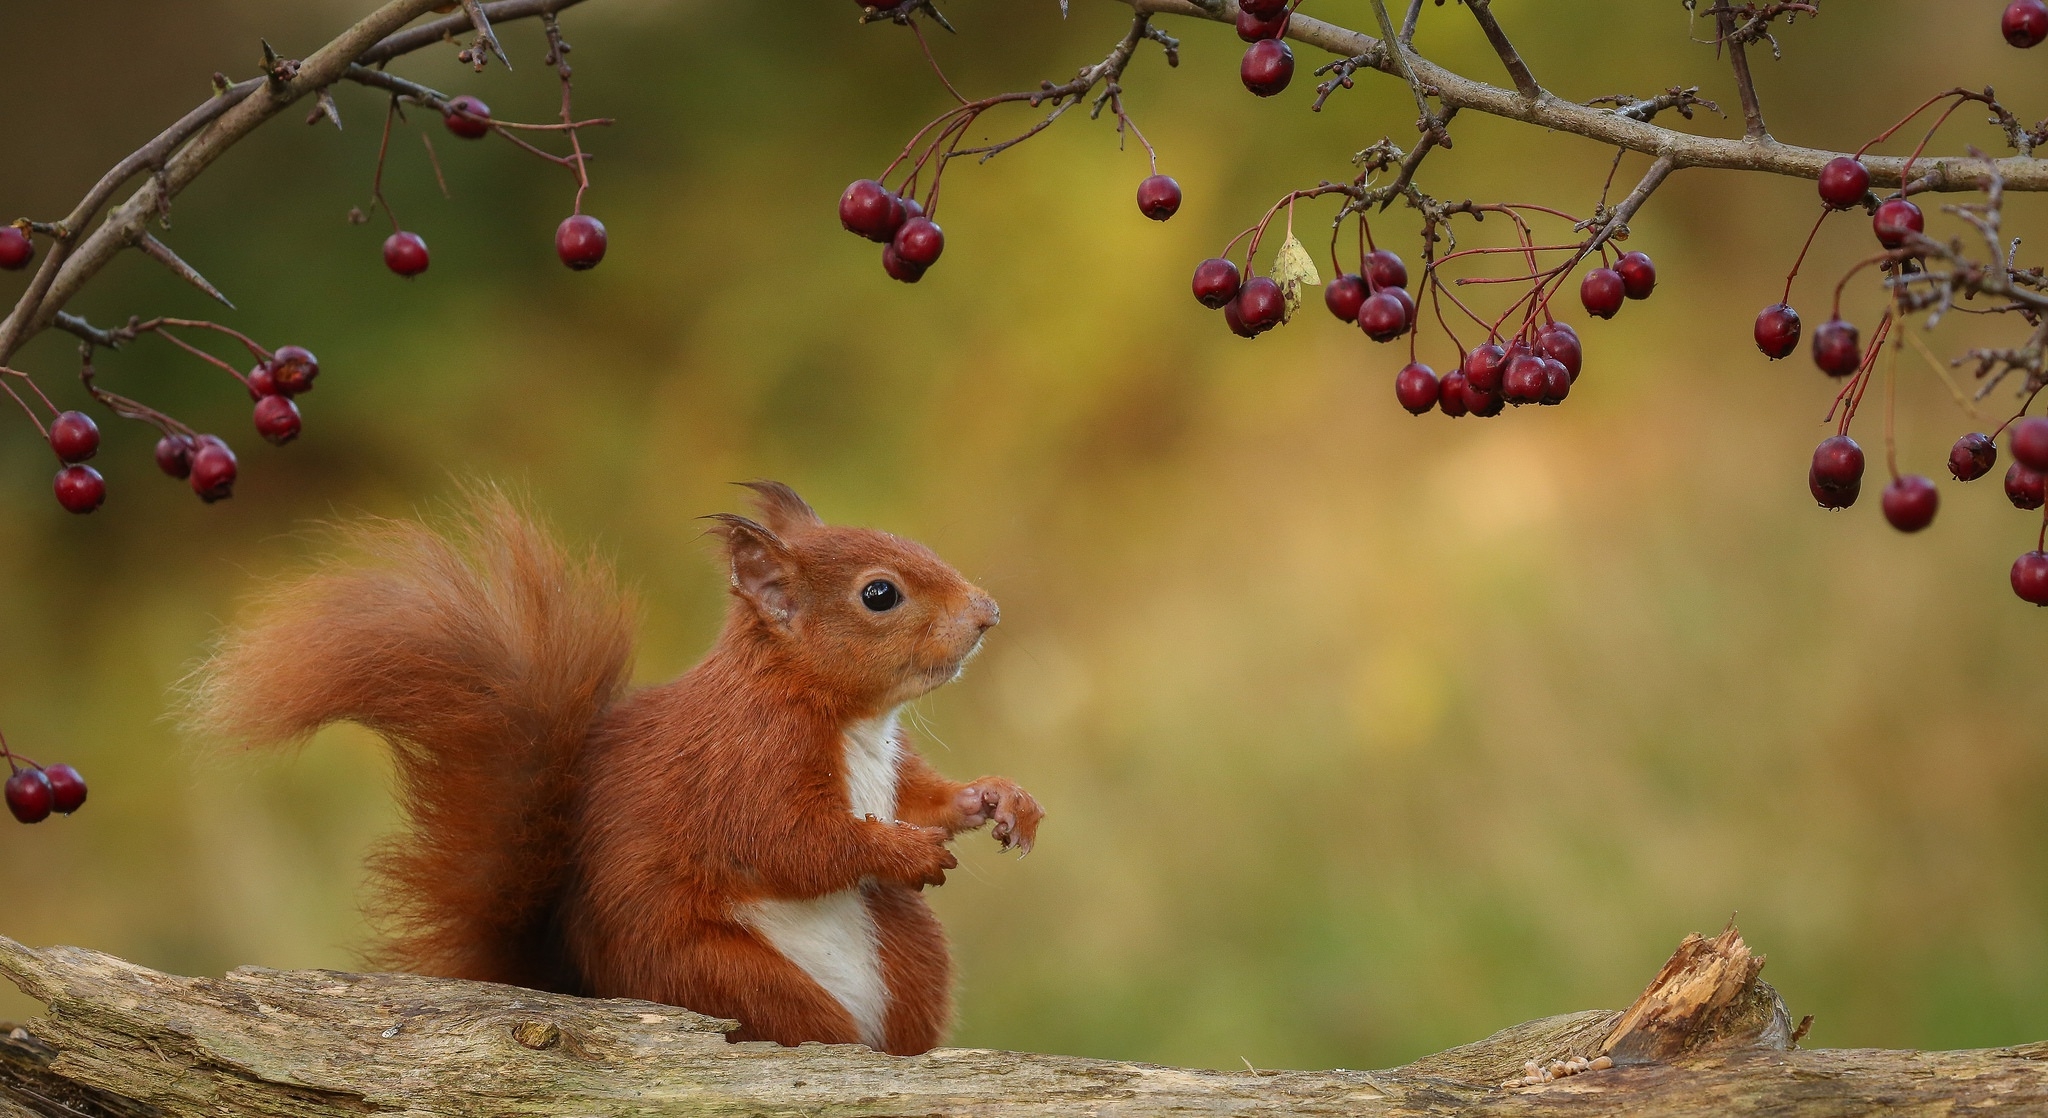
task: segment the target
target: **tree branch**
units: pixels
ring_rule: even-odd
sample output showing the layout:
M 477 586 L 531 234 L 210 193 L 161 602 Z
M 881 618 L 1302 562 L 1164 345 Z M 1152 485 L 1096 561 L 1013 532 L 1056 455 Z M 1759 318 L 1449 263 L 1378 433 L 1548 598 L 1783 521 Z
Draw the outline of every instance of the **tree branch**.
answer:
M 1763 140 L 1768 137 L 1753 79 L 1745 54 L 1745 41 L 1735 36 L 1734 12 L 1726 2 L 1717 4 L 1713 10 L 1717 20 L 1718 40 L 1728 50 L 1745 118 L 1745 139 L 1752 141 Z

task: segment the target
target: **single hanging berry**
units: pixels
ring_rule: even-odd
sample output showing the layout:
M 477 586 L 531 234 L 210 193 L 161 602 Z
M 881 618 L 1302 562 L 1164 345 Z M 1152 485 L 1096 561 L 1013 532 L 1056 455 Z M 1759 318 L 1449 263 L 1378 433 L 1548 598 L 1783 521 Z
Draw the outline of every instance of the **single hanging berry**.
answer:
M 294 345 L 287 345 L 276 350 L 268 365 L 277 391 L 286 395 L 296 396 L 310 391 L 320 371 L 318 360 L 308 349 Z
M 4 784 L 4 795 L 10 811 L 18 821 L 27 824 L 39 823 L 48 817 L 54 805 L 54 793 L 47 778 L 42 771 L 31 767 L 15 771 Z
M 2020 48 L 2031 48 L 2048 38 L 2048 4 L 2040 0 L 2013 0 L 2003 11 L 2001 19 L 2001 32 L 2010 45 Z
M 67 465 L 59 471 L 54 480 L 54 492 L 61 506 L 74 514 L 92 513 L 104 502 L 105 484 L 101 475 L 92 467 L 81 464 Z
M 1237 295 L 1240 285 L 1240 273 L 1235 264 L 1226 258 L 1217 257 L 1204 260 L 1195 269 L 1192 280 L 1192 293 L 1202 305 L 1211 309 L 1220 309 Z
M 1238 37 L 1246 43 L 1254 43 L 1263 40 L 1281 38 L 1286 31 L 1290 16 L 1285 10 L 1269 18 L 1262 18 L 1241 6 L 1235 21 L 1235 27 Z
M 189 482 L 196 493 L 208 504 L 231 497 L 237 474 L 237 460 L 232 451 L 224 441 L 213 435 L 200 435 L 196 441 L 196 447 L 190 462 Z
M 35 252 L 33 241 L 18 227 L 10 225 L 0 228 L 0 269 L 12 271 L 22 269 L 32 260 Z
M 2048 605 L 2048 553 L 2037 550 L 2025 553 L 2016 560 L 2011 568 L 2010 581 L 2015 594 L 2023 600 L 2038 606 Z
M 1860 204 L 1869 187 L 1870 177 L 1868 170 L 1857 158 L 1850 156 L 1837 156 L 1824 165 L 1818 180 L 1819 195 L 1828 208 L 1837 210 L 1844 209 Z
M 1860 334 L 1854 325 L 1836 317 L 1825 322 L 1816 330 L 1812 345 L 1812 353 L 1816 365 L 1830 376 L 1840 377 L 1854 373 L 1861 364 Z
M 1583 306 L 1588 313 L 1602 319 L 1610 319 L 1622 306 L 1626 291 L 1626 284 L 1621 274 L 1613 269 L 1603 267 L 1589 270 L 1582 281 L 1580 294 Z
M 1439 395 L 1439 381 L 1430 367 L 1420 363 L 1410 363 L 1401 369 L 1395 380 L 1395 390 L 1397 398 L 1402 407 L 1412 414 L 1419 416 L 1429 411 L 1436 405 Z
M 595 267 L 604 257 L 607 247 L 607 235 L 604 225 L 597 219 L 585 214 L 574 214 L 560 222 L 553 241 L 559 258 L 571 270 L 582 271 Z
M 1972 432 L 1959 437 L 1952 447 L 1948 461 L 1951 475 L 1959 481 L 1970 481 L 1982 477 L 1992 469 L 1997 459 L 1997 450 L 1994 442 L 1987 434 Z
M 1506 350 L 1498 344 L 1488 343 L 1475 347 L 1467 354 L 1461 367 L 1465 382 L 1476 391 L 1487 393 L 1498 392 L 1507 358 Z
M 920 268 L 928 268 L 938 260 L 944 248 L 944 236 L 941 227 L 927 218 L 920 216 L 905 221 L 895 234 L 892 246 L 898 256 L 905 262 Z
M 2023 511 L 2039 509 L 2048 497 L 2048 478 L 2016 462 L 2010 465 L 2003 482 L 2004 492 L 2013 506 Z
M 1269 97 L 1284 91 L 1290 82 L 1294 71 L 1293 53 L 1287 43 L 1279 39 L 1265 39 L 1250 45 L 1242 61 L 1240 73 L 1242 82 L 1249 91 L 1258 96 Z
M 491 112 L 487 104 L 472 95 L 461 95 L 447 101 L 447 111 L 444 115 L 444 124 L 449 131 L 459 137 L 467 139 L 480 139 L 491 131 Z
M 1454 370 L 1443 377 L 1440 383 L 1438 405 L 1441 412 L 1448 417 L 1457 418 L 1468 414 L 1466 399 L 1466 379 L 1461 371 Z
M 190 436 L 178 433 L 167 433 L 160 438 L 155 449 L 155 458 L 160 470 L 171 477 L 183 479 L 191 475 L 192 457 L 196 450 L 195 440 Z
M 1890 249 L 1900 248 L 1924 230 L 1924 216 L 1917 205 L 1903 198 L 1891 198 L 1880 204 L 1872 218 L 1873 231 L 1883 247 Z
M 1401 300 L 1394 295 L 1391 289 L 1372 295 L 1361 304 L 1357 318 L 1361 330 L 1373 341 L 1383 343 L 1391 341 L 1405 333 L 1409 325 L 1409 313 Z
M 1243 285 L 1237 298 L 1239 313 L 1246 327 L 1254 333 L 1261 333 L 1280 324 L 1285 314 L 1285 298 L 1277 282 L 1268 277 L 1255 277 Z
M 1809 489 L 1821 507 L 1835 509 L 1851 507 L 1860 493 L 1860 484 L 1865 464 L 1865 457 L 1859 445 L 1847 435 L 1837 435 L 1823 441 L 1815 450 L 1809 472 Z
M 1398 255 L 1386 249 L 1375 249 L 1367 254 L 1364 261 L 1363 276 L 1373 292 L 1388 288 L 1406 288 L 1408 274 L 1404 263 Z
M 81 775 L 73 766 L 63 763 L 47 766 L 43 772 L 52 789 L 53 797 L 52 807 L 55 812 L 68 815 L 74 812 L 83 805 L 87 797 L 87 787 Z
M 1182 192 L 1176 181 L 1165 175 L 1155 174 L 1141 181 L 1137 193 L 1137 205 L 1143 215 L 1155 221 L 1166 221 L 1176 214 L 1182 200 Z
M 1623 255 L 1617 262 L 1615 268 L 1622 278 L 1626 297 L 1633 300 L 1647 299 L 1653 291 L 1656 281 L 1656 270 L 1651 258 L 1643 252 L 1633 250 Z
M 1583 362 L 1581 343 L 1575 331 L 1567 323 L 1553 322 L 1538 330 L 1535 349 L 1539 355 L 1558 361 L 1566 371 L 1570 383 L 1575 383 Z
M 297 407 L 289 397 L 282 395 L 271 395 L 258 401 L 253 412 L 253 422 L 259 434 L 274 445 L 283 446 L 297 438 L 301 429 L 301 417 Z
M 2048 418 L 2038 417 L 2024 418 L 2014 425 L 2010 439 L 2010 445 L 2014 458 L 2021 464 L 2037 473 L 2048 474 Z
M 49 443 L 61 462 L 69 464 L 84 462 L 95 456 L 100 444 L 100 435 L 93 420 L 82 412 L 66 411 L 58 415 L 49 426 Z
M 875 180 L 862 179 L 850 184 L 843 193 L 839 203 L 839 216 L 844 228 L 872 241 L 887 244 L 904 220 L 901 200 Z
M 1367 286 L 1358 274 L 1346 273 L 1335 278 L 1325 287 L 1324 294 L 1326 308 L 1341 321 L 1352 323 L 1356 321 L 1361 307 L 1368 296 Z
M 1894 479 L 1886 488 L 1882 497 L 1882 510 L 1887 521 L 1899 531 L 1908 533 L 1917 532 L 1927 527 L 1934 520 L 1939 504 L 1938 489 L 1930 479 L 1920 475 L 1905 475 Z
M 1786 357 L 1797 348 L 1801 334 L 1801 320 L 1796 310 L 1782 302 L 1765 308 L 1758 314 L 1753 331 L 1754 340 L 1760 351 L 1773 360 Z
M 413 277 L 427 270 L 429 263 L 428 249 L 422 237 L 412 232 L 400 231 L 389 236 L 383 244 L 383 257 L 388 269 L 403 277 Z

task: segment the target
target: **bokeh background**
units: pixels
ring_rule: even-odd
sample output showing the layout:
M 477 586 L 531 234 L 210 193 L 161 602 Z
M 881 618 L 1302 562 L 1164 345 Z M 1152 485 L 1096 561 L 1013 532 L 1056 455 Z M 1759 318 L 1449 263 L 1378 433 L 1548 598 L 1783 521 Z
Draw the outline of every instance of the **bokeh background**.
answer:
M 961 1043 L 1223 1066 L 1388 1066 L 1526 1018 L 1628 1001 L 1686 931 L 1714 931 L 1733 913 L 1818 1044 L 1961 1047 L 2048 1037 L 2048 771 L 2040 614 L 2010 595 L 2005 570 L 2037 530 L 1987 480 L 1965 489 L 1940 469 L 1950 439 L 1977 426 L 1921 363 L 1899 366 L 1900 464 L 1942 479 L 1941 520 L 1912 538 L 1882 524 L 1879 397 L 1859 423 L 1874 479 L 1853 511 L 1816 511 L 1802 480 L 1831 390 L 1803 358 L 1770 365 L 1747 341 L 1817 208 L 1810 183 L 1698 171 L 1674 177 L 1634 227 L 1662 273 L 1656 297 L 1582 329 L 1588 366 L 1568 405 L 1482 421 L 1408 417 L 1391 398 L 1400 354 L 1312 312 L 1253 343 L 1188 298 L 1187 272 L 1287 188 L 1346 176 L 1354 149 L 1414 134 L 1407 90 L 1376 75 L 1311 114 L 1313 49 L 1282 97 L 1246 96 L 1229 28 L 1177 19 L 1179 70 L 1148 48 L 1127 75 L 1127 103 L 1188 193 L 1180 216 L 1155 225 L 1131 204 L 1145 157 L 1078 112 L 1030 144 L 947 179 L 945 260 L 916 288 L 883 277 L 876 248 L 838 229 L 834 199 L 948 102 L 901 29 L 857 26 L 853 5 L 599 0 L 565 14 L 584 110 L 620 121 L 589 141 L 611 255 L 593 273 L 569 274 L 550 251 L 571 180 L 499 142 L 463 144 L 423 117 L 397 134 L 387 184 L 400 216 L 433 246 L 432 270 L 408 283 L 381 268 L 382 225 L 344 222 L 366 200 L 383 104 L 365 89 L 339 91 L 346 132 L 282 116 L 180 198 L 165 239 L 240 302 L 226 322 L 322 357 L 302 440 L 280 452 L 255 439 L 234 386 L 159 343 L 100 358 L 106 383 L 234 437 L 244 468 L 234 500 L 209 508 L 153 470 L 149 431 L 107 421 L 105 509 L 72 518 L 49 499 L 49 456 L 19 421 L 0 445 L 0 725 L 24 754 L 79 764 L 93 784 L 86 812 L 36 827 L 0 826 L 0 934 L 101 948 L 168 971 L 353 965 L 371 933 L 359 911 L 364 849 L 396 825 L 376 743 L 344 727 L 291 758 L 221 757 L 174 726 L 174 686 L 252 588 L 307 558 L 321 518 L 430 509 L 466 477 L 517 485 L 569 536 L 604 547 L 643 594 L 640 678 L 667 679 L 699 656 L 720 621 L 722 583 L 696 516 L 736 507 L 735 478 L 785 478 L 830 516 L 923 538 L 1000 597 L 1006 622 L 964 680 L 919 704 L 927 749 L 947 772 L 1014 774 L 1050 808 L 1039 852 L 1018 864 L 977 835 L 936 903 L 958 946 Z M 54 218 L 110 163 L 204 95 L 210 73 L 250 74 L 261 37 L 302 54 L 365 7 L 355 0 L 13 1 L 0 92 L 10 139 L 0 210 Z M 1862 0 L 1783 34 L 1784 60 L 1756 51 L 1770 125 L 1785 140 L 1851 148 L 1937 88 L 1993 83 L 2024 120 L 2048 114 L 2048 71 L 1996 36 L 1997 4 Z M 1496 3 L 1539 78 L 1573 99 L 1694 84 L 1734 108 L 1729 79 L 1681 5 Z M 1117 4 L 955 0 L 936 48 L 963 90 L 1024 89 L 1101 57 L 1129 17 Z M 1610 155 L 1587 142 L 1469 116 L 1421 180 L 1432 193 L 1591 208 Z M 471 76 L 443 49 L 396 69 L 532 121 L 555 107 L 536 25 L 502 29 L 518 68 Z M 144 259 L 123 260 L 73 305 L 97 321 L 211 308 Z M 1825 228 L 1794 297 L 1812 327 L 1841 268 L 1870 247 L 1860 218 Z M 1495 81 L 1498 67 L 1456 8 L 1427 8 L 1421 49 Z M 50 334 L 18 358 L 76 406 L 72 342 Z M 1413 263 L 1416 221 L 1394 209 L 1374 228 Z M 2001 141 L 1963 111 L 1935 149 Z M 433 135 L 454 197 L 442 200 L 414 132 Z M 1363 27 L 1366 4 L 1315 0 L 1312 11 Z M 2017 199 L 2008 228 L 2028 237 L 2044 210 Z M 984 117 L 991 139 L 1025 126 L 1028 110 Z M 1874 323 L 1876 294 L 1852 286 L 1845 311 Z M 1320 246 L 1329 205 L 1301 210 L 1305 239 Z M 1978 336 L 1960 323 L 1934 341 L 1954 353 Z M 9 990 L 0 1018 L 35 1010 Z

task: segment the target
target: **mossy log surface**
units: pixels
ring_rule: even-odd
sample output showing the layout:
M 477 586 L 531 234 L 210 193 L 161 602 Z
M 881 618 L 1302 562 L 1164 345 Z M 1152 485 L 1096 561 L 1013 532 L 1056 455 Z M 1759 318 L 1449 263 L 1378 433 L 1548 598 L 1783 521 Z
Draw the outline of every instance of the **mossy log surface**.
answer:
M 31 949 L 0 936 L 0 973 L 49 1008 L 41 1018 L 0 1029 L 0 1117 L 80 1118 L 417 1115 L 1036 1115 L 1663 1115 L 2048 1114 L 2048 1043 L 1974 1051 L 1799 1050 L 1782 1000 L 1756 976 L 1761 965 L 1731 928 L 1715 939 L 1691 937 L 1627 1011 L 1586 1011 L 1529 1022 L 1397 1068 L 1374 1071 L 1226 1072 L 1016 1052 L 948 1048 L 901 1059 L 856 1046 L 728 1044 L 732 1023 L 649 1002 L 588 1000 L 493 985 L 410 976 L 244 968 L 218 979 L 168 976 L 104 954 L 73 948 Z M 1525 1065 L 1603 1054 L 1617 1066 L 1525 1085 Z

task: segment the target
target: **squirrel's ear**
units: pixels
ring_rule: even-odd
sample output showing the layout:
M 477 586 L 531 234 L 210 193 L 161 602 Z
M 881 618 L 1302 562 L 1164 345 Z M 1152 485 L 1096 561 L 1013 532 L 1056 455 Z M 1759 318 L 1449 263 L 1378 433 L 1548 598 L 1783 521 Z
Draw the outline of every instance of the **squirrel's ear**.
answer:
M 717 523 L 712 530 L 725 541 L 732 587 L 772 624 L 786 626 L 795 612 L 794 580 L 795 568 L 794 558 L 776 534 L 757 522 L 735 514 L 718 514 L 709 518 Z
M 785 483 L 761 479 L 751 481 L 736 483 L 754 492 L 753 503 L 771 530 L 779 535 L 789 535 L 822 525 L 822 520 L 815 510 Z

